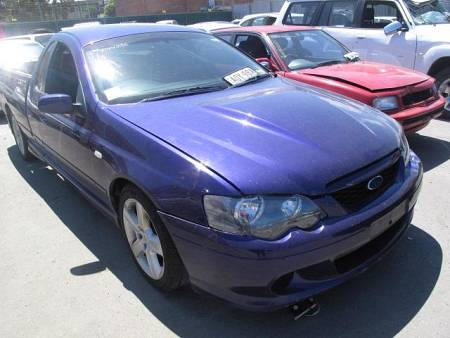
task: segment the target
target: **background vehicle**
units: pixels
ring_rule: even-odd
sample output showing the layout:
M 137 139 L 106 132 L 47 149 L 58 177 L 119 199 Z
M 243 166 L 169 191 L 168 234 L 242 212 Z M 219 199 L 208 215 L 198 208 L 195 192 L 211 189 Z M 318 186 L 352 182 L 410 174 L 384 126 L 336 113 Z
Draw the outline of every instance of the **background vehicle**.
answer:
M 339 41 L 343 43 L 352 50 L 358 52 L 363 60 L 374 61 L 404 66 L 430 75 L 436 78 L 439 91 L 444 97 L 449 97 L 450 72 L 450 25 L 447 11 L 441 0 L 422 1 L 404 0 L 345 0 L 341 1 L 319 0 L 288 0 L 284 4 L 277 19 L 276 24 L 281 25 L 305 25 L 326 26 L 326 30 Z
M 36 42 L 29 35 L 27 38 L 7 39 L 0 40 L 0 111 L 6 112 L 9 109 L 24 109 L 25 105 L 25 98 L 28 82 L 34 69 L 40 55 L 43 49 L 42 45 Z
M 210 22 L 203 22 L 190 25 L 186 26 L 188 27 L 202 30 L 206 32 L 213 32 L 220 29 L 238 27 L 240 26 L 233 24 L 229 22 L 216 21 L 212 21 Z
M 42 34 L 34 34 L 22 35 L 11 37 L 6 38 L 5 40 L 12 40 L 17 41 L 15 40 L 29 41 L 34 42 L 39 44 L 43 47 L 45 47 L 51 38 L 54 34 L 52 33 L 44 33 Z
M 162 21 L 157 21 L 156 24 L 171 24 L 178 25 L 178 22 L 175 20 L 160 20 Z
M 218 38 L 200 31 L 174 25 L 118 24 L 75 28 L 56 34 L 44 51 L 29 83 L 25 108 L 8 111 L 7 116 L 21 155 L 27 159 L 31 152 L 54 168 L 123 229 L 133 258 L 142 273 L 154 286 L 167 291 L 180 287 L 189 279 L 195 286 L 247 309 L 269 310 L 287 306 L 309 296 L 333 287 L 366 270 L 386 253 L 407 230 L 419 192 L 423 168 L 420 161 L 411 150 L 399 125 L 377 110 L 322 90 L 273 76 L 252 59 Z
M 256 26 L 273 25 L 277 19 L 278 13 L 261 13 L 257 14 L 252 14 L 244 16 L 244 17 L 237 22 L 232 22 L 238 24 L 241 26 Z
M 232 44 L 282 76 L 333 91 L 372 106 L 383 111 L 401 123 L 406 132 L 415 132 L 425 127 L 431 119 L 440 116 L 444 110 L 445 99 L 440 96 L 435 87 L 434 79 L 426 75 L 401 67 L 369 62 L 362 62 L 345 47 L 322 30 L 314 28 L 291 26 L 267 26 L 263 27 L 248 27 L 236 29 L 219 30 L 214 34 Z

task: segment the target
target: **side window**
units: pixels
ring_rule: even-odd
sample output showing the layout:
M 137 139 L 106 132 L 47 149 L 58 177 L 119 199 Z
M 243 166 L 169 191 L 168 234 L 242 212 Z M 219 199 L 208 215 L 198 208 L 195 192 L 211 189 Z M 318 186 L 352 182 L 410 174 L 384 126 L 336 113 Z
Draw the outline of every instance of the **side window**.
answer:
M 320 2 L 300 2 L 298 3 L 293 3 L 288 10 L 285 18 L 283 23 L 287 25 L 315 25 L 314 20 L 317 15 L 320 6 Z
M 231 44 L 232 43 L 232 39 L 233 35 L 231 34 L 217 34 L 216 36 L 221 39 L 225 41 L 226 42 Z
M 276 19 L 276 17 L 266 17 L 264 21 L 264 25 L 273 25 L 275 23 Z
M 53 52 L 56 43 L 52 43 L 44 52 L 41 58 L 39 68 L 36 73 L 36 77 L 35 88 L 42 93 L 46 92 L 45 91 L 45 78 L 47 71 L 49 63 L 50 58 Z
M 259 17 L 253 20 L 252 25 L 253 26 L 258 26 L 273 25 L 273 24 L 276 20 L 276 18 L 274 17 L 268 16 L 264 16 L 266 17 Z
M 354 16 L 356 9 L 357 2 L 353 1 L 337 1 L 328 3 L 330 7 L 330 13 L 327 25 L 332 26 L 349 27 L 353 26 L 354 20 Z
M 240 22 L 240 26 L 251 26 L 254 20 L 255 19 L 249 19 L 245 21 L 241 23 Z
M 399 9 L 395 3 L 390 1 L 370 1 L 365 3 L 363 11 L 361 27 L 364 28 L 384 28 L 388 24 L 395 21 L 404 22 L 402 15 Z
M 44 91 L 48 94 L 65 94 L 71 97 L 73 103 L 82 103 L 83 101 L 81 89 L 75 64 L 73 57 L 68 47 L 61 43 L 58 43 L 50 60 L 47 73 L 45 79 Z
M 252 26 L 261 26 L 266 25 L 265 22 L 266 17 L 259 17 L 255 19 L 254 20 L 252 24 Z
M 252 35 L 238 35 L 237 37 L 235 46 L 242 51 L 254 58 L 267 58 L 270 57 L 264 44 L 259 37 Z

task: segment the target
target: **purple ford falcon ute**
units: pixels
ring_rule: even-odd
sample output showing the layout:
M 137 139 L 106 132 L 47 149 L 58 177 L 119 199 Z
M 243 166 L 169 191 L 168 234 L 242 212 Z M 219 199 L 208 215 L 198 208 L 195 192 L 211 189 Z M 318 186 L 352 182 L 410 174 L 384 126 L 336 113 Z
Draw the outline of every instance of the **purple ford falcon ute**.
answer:
M 21 154 L 28 159 L 32 154 L 50 164 L 123 229 L 137 266 L 156 288 L 174 290 L 189 281 L 195 287 L 250 310 L 270 310 L 285 307 L 335 286 L 364 271 L 383 256 L 405 232 L 411 220 L 422 177 L 422 163 L 410 150 L 402 129 L 395 121 L 370 107 L 310 86 L 275 77 L 254 61 L 226 43 L 208 34 L 184 27 L 143 24 L 130 24 L 75 28 L 56 34 L 42 54 L 22 105 L 6 111 Z

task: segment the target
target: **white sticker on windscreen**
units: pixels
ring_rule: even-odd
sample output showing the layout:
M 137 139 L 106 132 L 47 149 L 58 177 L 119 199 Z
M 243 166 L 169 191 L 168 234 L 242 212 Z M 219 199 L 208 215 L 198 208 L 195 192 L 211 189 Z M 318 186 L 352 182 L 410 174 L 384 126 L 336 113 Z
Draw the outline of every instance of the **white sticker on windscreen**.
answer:
M 121 88 L 119 87 L 113 87 L 103 91 L 103 92 L 109 102 L 110 101 L 115 100 L 123 95 L 123 92 Z
M 246 67 L 224 77 L 225 82 L 226 81 L 233 86 L 238 85 L 247 81 L 252 78 L 257 77 L 258 73 L 252 69 L 248 67 Z

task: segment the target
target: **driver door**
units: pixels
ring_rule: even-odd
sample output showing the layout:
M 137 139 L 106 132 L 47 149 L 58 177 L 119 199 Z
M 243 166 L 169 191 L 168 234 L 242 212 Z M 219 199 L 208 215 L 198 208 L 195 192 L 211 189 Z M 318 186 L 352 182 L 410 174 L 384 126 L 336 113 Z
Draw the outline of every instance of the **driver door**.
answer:
M 77 183 L 81 183 L 83 187 L 95 192 L 98 188 L 94 180 L 94 152 L 90 147 L 91 129 L 91 121 L 92 117 L 87 110 L 75 62 L 69 47 L 61 42 L 57 42 L 46 69 L 42 75 L 42 84 L 31 88 L 31 101 L 35 115 L 39 116 L 39 137 L 43 145 L 47 159 L 58 170 L 62 171 Z M 39 111 L 38 104 L 39 98 L 47 94 L 68 94 L 72 99 L 74 110 L 68 114 L 50 114 Z
M 416 35 L 410 29 L 387 36 L 384 32 L 384 27 L 388 24 L 394 21 L 403 22 L 406 28 L 408 24 L 405 18 L 405 14 L 402 9 L 396 1 L 364 1 L 356 27 L 351 29 L 346 32 L 341 29 L 330 27 L 326 30 L 337 39 L 355 51 L 359 53 L 362 60 L 391 64 L 405 67 L 413 69 L 415 63 L 416 41 Z M 351 31 L 351 35 L 347 34 Z

